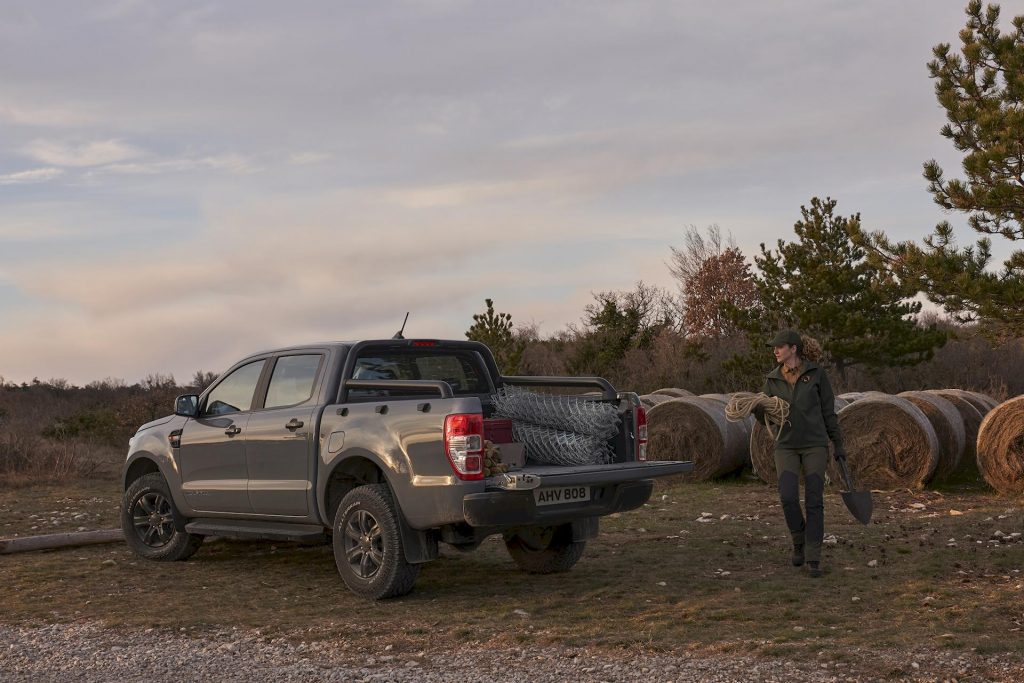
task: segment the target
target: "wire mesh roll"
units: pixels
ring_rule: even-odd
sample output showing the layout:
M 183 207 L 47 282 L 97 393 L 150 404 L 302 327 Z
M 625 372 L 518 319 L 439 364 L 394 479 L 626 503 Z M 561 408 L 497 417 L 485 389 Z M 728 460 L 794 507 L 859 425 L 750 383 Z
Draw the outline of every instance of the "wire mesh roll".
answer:
M 617 435 L 621 421 L 617 405 L 571 396 L 540 394 L 512 386 L 500 388 L 492 398 L 496 415 L 524 423 L 547 427 L 557 431 L 570 432 L 595 437 L 602 441 Z
M 513 437 L 516 442 L 525 444 L 530 459 L 549 464 L 567 466 L 612 463 L 613 454 L 606 440 L 593 436 L 560 430 L 513 420 Z

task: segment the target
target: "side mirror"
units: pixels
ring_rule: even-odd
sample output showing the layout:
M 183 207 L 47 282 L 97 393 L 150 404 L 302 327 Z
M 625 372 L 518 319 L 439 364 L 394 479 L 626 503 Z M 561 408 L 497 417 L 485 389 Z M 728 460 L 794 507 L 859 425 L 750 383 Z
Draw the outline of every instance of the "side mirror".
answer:
M 174 411 L 175 415 L 195 418 L 198 414 L 198 410 L 199 396 L 194 394 L 178 396 L 175 400 L 175 407 Z

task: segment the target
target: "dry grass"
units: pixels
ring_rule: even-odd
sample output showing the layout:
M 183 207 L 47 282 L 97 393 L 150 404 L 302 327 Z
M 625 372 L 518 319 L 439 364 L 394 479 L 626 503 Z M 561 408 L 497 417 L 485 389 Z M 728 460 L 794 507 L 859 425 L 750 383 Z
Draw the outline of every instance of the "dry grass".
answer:
M 397 648 L 472 642 L 587 645 L 658 650 L 750 651 L 771 655 L 828 653 L 831 658 L 850 657 L 869 663 L 872 648 L 974 650 L 1017 658 L 1023 650 L 1024 543 L 1007 544 L 988 541 L 997 528 L 1005 533 L 1024 527 L 1021 506 L 979 491 L 876 494 L 876 523 L 864 528 L 852 521 L 836 495 L 826 496 L 827 532 L 837 535 L 837 544 L 825 547 L 826 578 L 814 581 L 790 565 L 781 511 L 771 488 L 743 480 L 725 484 L 685 484 L 659 490 L 649 507 L 603 521 L 602 536 L 591 543 L 581 563 L 569 574 L 537 577 L 516 572 L 501 543 L 491 540 L 473 554 L 446 553 L 424 569 L 414 593 L 402 599 L 372 605 L 353 597 L 338 580 L 329 547 L 223 541 L 206 544 L 188 563 L 164 564 L 139 561 L 122 544 L 7 557 L 0 564 L 0 617 L 7 623 L 98 621 L 113 627 L 163 627 L 198 631 L 236 627 L 310 638 L 387 634 Z M 116 513 L 116 491 L 51 487 L 0 492 L 0 530 L 26 532 L 33 515 L 82 506 L 97 515 L 96 526 L 110 525 Z
M 20 424 L 8 424 L 0 433 L 0 488 L 14 488 L 91 479 L 111 478 L 123 462 L 124 451 L 107 445 L 103 445 L 77 438 L 47 438 Z

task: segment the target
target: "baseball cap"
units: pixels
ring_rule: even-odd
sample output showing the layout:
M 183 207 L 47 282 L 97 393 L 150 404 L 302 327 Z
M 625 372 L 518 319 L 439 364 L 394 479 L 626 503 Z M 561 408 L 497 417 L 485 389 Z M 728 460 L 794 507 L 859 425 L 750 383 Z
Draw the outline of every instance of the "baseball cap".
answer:
M 802 340 L 800 336 L 796 331 L 789 329 L 779 331 L 767 346 L 773 347 L 786 345 L 787 346 L 802 346 Z

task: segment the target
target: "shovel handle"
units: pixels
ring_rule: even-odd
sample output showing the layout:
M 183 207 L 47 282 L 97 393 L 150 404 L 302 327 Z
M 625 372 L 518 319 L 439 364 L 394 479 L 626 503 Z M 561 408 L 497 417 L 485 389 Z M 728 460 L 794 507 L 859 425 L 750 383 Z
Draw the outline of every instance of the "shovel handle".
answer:
M 847 489 L 850 492 L 854 491 L 854 488 L 851 476 L 845 458 L 837 460 Z

